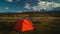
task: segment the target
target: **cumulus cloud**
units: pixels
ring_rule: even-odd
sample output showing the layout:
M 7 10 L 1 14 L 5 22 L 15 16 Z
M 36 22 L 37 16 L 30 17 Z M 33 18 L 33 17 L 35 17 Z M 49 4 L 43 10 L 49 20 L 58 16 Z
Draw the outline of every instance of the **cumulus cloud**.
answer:
M 7 0 L 5 1 L 12 2 L 13 2 L 13 0 Z
M 52 1 L 53 2 L 43 1 L 39 0 L 38 4 L 37 2 L 38 5 L 37 6 L 33 6 L 32 9 L 36 11 L 38 10 L 39 12 L 41 9 L 48 10 L 52 10 L 54 8 L 60 7 L 60 2 L 59 4 Z
M 24 7 L 24 8 L 29 9 L 31 9 L 31 7 L 29 3 L 26 3 Z

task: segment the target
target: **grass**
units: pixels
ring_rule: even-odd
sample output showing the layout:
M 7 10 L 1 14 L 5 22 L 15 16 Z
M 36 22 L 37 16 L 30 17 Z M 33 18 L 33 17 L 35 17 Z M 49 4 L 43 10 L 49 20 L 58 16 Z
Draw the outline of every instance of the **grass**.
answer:
M 26 32 L 20 34 L 55 34 L 53 33 L 57 34 L 60 33 L 60 17 L 43 17 L 45 18 L 41 18 L 40 23 L 36 23 L 38 24 L 34 23 L 34 25 L 36 29 L 37 30 Z M 9 31 L 8 32 L 8 33 L 13 34 L 18 34 L 20 33 L 13 30 Z M 1 29 L 0 34 L 4 34 L 2 33 L 6 32 L 6 30 L 2 30 Z M 14 24 L 15 23 L 10 23 L 9 27 L 10 26 L 11 28 Z

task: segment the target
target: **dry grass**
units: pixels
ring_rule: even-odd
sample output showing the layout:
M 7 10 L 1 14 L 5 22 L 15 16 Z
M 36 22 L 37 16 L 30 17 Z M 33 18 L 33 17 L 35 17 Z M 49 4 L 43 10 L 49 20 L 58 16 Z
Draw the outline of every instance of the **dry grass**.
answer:
M 60 17 L 41 17 L 39 18 L 40 23 L 38 23 L 36 22 L 36 23 L 34 23 L 34 25 L 36 29 L 36 31 L 29 31 L 29 32 L 25 32 L 23 34 L 54 34 L 54 32 L 56 32 L 56 34 L 58 34 L 60 30 L 60 25 L 59 24 L 60 24 Z M 10 33 L 10 34 L 19 34 L 19 32 L 13 31 L 12 29 L 11 31 L 8 31 L 8 33 Z M 4 31 L 4 30 L 0 31 L 0 34 L 3 34 L 6 30 Z M 9 26 L 11 25 L 12 27 L 14 23 L 11 23 Z M 34 17 L 33 17 L 34 18 Z M 37 24 L 36 23 L 37 23 Z M 4 31 L 4 32 L 3 32 Z

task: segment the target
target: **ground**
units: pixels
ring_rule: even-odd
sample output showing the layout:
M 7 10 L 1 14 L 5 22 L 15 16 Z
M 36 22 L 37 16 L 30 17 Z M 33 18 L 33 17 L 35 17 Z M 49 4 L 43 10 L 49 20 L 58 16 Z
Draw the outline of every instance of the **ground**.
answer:
M 33 23 L 36 29 L 37 30 L 26 32 L 20 34 L 55 34 L 53 33 L 58 34 L 60 33 L 60 17 L 43 17 L 45 18 L 41 17 L 43 18 L 39 17 L 41 18 L 40 23 L 35 22 L 37 23 Z M 7 30 L 9 31 L 5 30 L 0 30 L 0 34 L 6 34 L 4 33 L 11 34 L 19 34 L 19 32 L 12 30 Z M 13 27 L 13 24 L 12 25 Z M 6 33 L 6 31 L 7 31 L 7 32 Z

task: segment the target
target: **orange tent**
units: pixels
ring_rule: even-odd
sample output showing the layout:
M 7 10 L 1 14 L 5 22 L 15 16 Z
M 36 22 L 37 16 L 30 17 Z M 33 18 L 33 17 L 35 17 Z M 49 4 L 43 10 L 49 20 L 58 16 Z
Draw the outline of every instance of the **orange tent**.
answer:
M 19 31 L 19 32 L 23 32 L 27 31 L 34 30 L 34 27 L 31 21 L 30 20 L 25 18 L 26 19 L 22 19 L 20 20 L 15 24 L 13 29 Z

